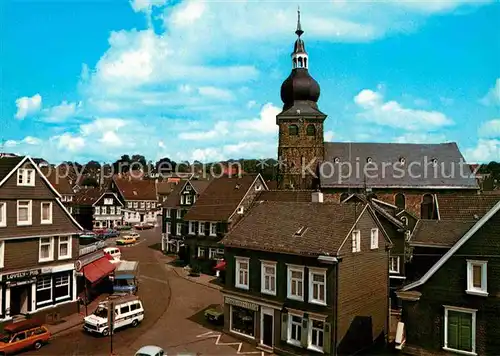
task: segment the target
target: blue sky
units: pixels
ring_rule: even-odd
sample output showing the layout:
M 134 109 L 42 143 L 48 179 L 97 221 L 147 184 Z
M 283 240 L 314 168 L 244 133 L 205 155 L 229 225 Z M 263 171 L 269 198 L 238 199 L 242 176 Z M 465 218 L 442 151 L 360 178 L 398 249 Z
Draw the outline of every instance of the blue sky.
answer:
M 210 160 L 275 157 L 277 152 L 277 132 L 275 117 L 282 105 L 279 94 L 280 86 L 291 70 L 290 54 L 294 46 L 297 4 L 281 2 L 217 2 L 146 0 L 122 1 L 6 1 L 0 2 L 0 136 L 4 151 L 43 157 L 55 163 L 65 160 L 90 161 L 114 161 L 122 154 L 140 153 L 152 160 L 167 156 L 177 160 Z M 301 2 L 303 34 L 309 56 L 311 74 L 321 85 L 320 109 L 327 114 L 325 139 L 330 141 L 389 142 L 457 142 L 468 161 L 484 162 L 500 158 L 500 36 L 495 26 L 500 16 L 499 2 L 455 1 L 388 2 Z

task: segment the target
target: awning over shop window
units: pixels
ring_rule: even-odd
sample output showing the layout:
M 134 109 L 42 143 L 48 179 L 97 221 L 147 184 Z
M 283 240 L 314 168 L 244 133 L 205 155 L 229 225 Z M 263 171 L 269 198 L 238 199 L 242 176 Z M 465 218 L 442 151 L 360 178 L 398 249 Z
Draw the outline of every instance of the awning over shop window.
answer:
M 224 271 L 226 267 L 226 261 L 219 261 L 214 268 L 215 270 Z
M 107 276 L 112 272 L 113 272 L 116 266 L 110 262 L 106 256 L 102 256 L 102 257 L 88 264 L 83 267 L 83 274 L 88 281 L 92 283 L 95 283 Z

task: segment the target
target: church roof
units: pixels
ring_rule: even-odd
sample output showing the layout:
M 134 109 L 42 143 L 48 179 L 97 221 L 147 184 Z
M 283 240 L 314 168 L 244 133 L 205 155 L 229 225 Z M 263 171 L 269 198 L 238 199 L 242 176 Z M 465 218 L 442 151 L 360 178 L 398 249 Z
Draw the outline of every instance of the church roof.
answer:
M 325 142 L 325 154 L 320 173 L 320 180 L 322 188 L 385 188 L 408 188 L 479 189 L 477 182 L 467 165 L 456 143 L 426 144 L 372 143 Z

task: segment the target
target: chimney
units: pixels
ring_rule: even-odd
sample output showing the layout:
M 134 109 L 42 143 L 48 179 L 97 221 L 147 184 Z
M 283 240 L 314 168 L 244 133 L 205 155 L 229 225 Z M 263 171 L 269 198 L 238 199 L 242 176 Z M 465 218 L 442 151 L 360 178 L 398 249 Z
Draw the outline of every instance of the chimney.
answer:
M 323 203 L 323 193 L 318 191 L 319 192 L 313 192 L 312 195 L 312 202 L 315 203 Z

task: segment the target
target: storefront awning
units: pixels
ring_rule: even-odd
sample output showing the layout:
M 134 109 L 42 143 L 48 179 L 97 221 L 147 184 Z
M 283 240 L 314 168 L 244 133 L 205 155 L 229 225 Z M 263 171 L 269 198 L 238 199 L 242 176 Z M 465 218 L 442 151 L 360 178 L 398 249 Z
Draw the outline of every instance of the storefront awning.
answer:
M 83 274 L 89 282 L 94 283 L 109 275 L 112 271 L 113 272 L 116 266 L 110 262 L 106 256 L 102 256 L 102 257 L 88 264 L 83 267 Z
M 218 262 L 214 268 L 215 270 L 224 271 L 226 267 L 226 261 L 221 261 L 219 262 Z

